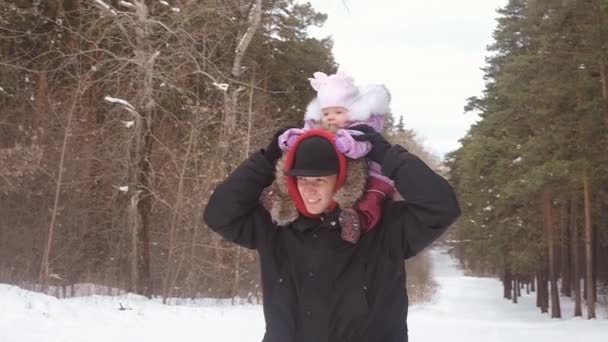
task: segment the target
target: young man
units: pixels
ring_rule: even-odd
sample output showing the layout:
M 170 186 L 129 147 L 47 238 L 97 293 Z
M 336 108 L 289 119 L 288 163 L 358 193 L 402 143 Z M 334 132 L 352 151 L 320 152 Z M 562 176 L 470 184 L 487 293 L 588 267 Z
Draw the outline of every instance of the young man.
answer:
M 382 165 L 383 174 L 394 181 L 396 188 L 407 200 L 397 202 L 386 200 L 381 221 L 378 228 L 366 234 L 355 244 L 342 240 L 339 220 L 340 202 L 353 186 L 350 175 L 355 169 L 335 148 L 331 132 L 311 131 L 301 137 L 286 157 L 276 166 L 280 177 L 284 176 L 290 197 L 299 213 L 293 221 L 278 226 L 260 202 L 261 192 L 275 180 L 275 165 L 281 156 L 276 137 L 285 130 L 279 131 L 266 150 L 256 152 L 216 188 L 205 210 L 204 218 L 209 227 L 235 243 L 258 251 L 261 265 L 266 326 L 265 342 L 407 342 L 407 299 L 403 261 L 421 251 L 444 232 L 459 216 L 460 210 L 452 187 L 418 158 L 398 145 L 392 146 L 369 126 L 353 128 L 366 133 L 359 137 L 371 142 L 373 147 L 368 158 Z

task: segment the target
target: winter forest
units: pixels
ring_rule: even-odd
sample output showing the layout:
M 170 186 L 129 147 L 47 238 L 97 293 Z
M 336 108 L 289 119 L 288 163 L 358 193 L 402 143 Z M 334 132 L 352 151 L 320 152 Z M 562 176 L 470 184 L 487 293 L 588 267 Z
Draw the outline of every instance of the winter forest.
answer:
M 259 264 L 255 252 L 234 246 L 207 228 L 200 218 L 213 189 L 249 154 L 265 146 L 279 127 L 301 126 L 304 111 L 314 92 L 304 81 L 316 71 L 334 72 L 337 68 L 331 37 L 320 39 L 309 35 L 309 28 L 322 26 L 328 17 L 306 2 L 293 0 L 0 0 L 0 282 L 66 299 L 81 294 L 81 284 L 96 284 L 88 294 L 111 295 L 132 293 L 169 303 L 176 299 L 239 299 L 251 303 L 261 303 Z M 456 190 L 463 213 L 439 245 L 449 250 L 467 276 L 500 278 L 504 290 L 495 294 L 517 303 L 522 294 L 533 293 L 539 310 L 559 319 L 565 312 L 559 301 L 570 296 L 575 304 L 571 315 L 592 319 L 608 302 L 608 0 L 512 0 L 498 10 L 496 27 L 483 69 L 486 88 L 481 95 L 471 94 L 463 111 L 481 117 L 461 140 L 461 147 L 442 158 L 429 151 L 398 112 L 394 112 L 384 134 L 393 143 L 401 144 L 447 178 Z M 436 289 L 430 257 L 427 252 L 406 263 L 409 295 L 413 303 L 429 301 Z
M 321 40 L 308 37 L 307 27 L 322 24 L 326 17 L 308 5 L 289 0 L 263 1 L 182 1 L 178 8 L 162 1 L 75 1 L 0 1 L 2 38 L 0 99 L 2 103 L 0 133 L 1 186 L 0 282 L 61 288 L 60 296 L 70 296 L 71 285 L 82 283 L 100 284 L 148 296 L 179 297 L 259 297 L 258 265 L 254 253 L 229 245 L 203 226 L 201 215 L 213 186 L 252 151 L 265 146 L 278 127 L 299 124 L 313 91 L 302 81 L 318 70 L 335 71 L 331 39 Z M 408 145 L 414 144 L 413 133 L 397 123 L 390 130 L 391 138 Z M 424 152 L 420 146 L 410 146 L 429 162 L 439 165 L 436 158 Z
M 516 302 L 522 287 L 533 291 L 536 282 L 537 304 L 543 313 L 550 309 L 552 317 L 561 317 L 560 294 L 573 298 L 576 302 L 575 315 L 581 316 L 584 303 L 588 319 L 595 317 L 595 302 L 601 299 L 605 305 L 608 288 L 608 124 L 608 77 L 607 73 L 608 3 L 604 1 L 538 1 L 510 1 L 500 14 L 485 68 L 486 87 L 482 97 L 471 97 L 465 110 L 479 112 L 482 119 L 472 127 L 462 141 L 462 147 L 447 157 L 452 182 L 456 186 L 464 213 L 453 232 L 458 243 L 456 250 L 462 263 L 475 274 L 489 273 L 500 277 L 504 285 L 504 296 Z

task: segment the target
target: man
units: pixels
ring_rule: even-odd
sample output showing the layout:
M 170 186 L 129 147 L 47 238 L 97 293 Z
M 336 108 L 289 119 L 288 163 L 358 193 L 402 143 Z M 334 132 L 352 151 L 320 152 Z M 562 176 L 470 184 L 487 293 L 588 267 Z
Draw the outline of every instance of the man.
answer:
M 216 188 L 205 210 L 204 218 L 209 227 L 235 243 L 258 251 L 261 266 L 266 326 L 265 342 L 402 342 L 407 341 L 407 299 L 403 261 L 421 251 L 444 232 L 461 213 L 452 187 L 418 158 L 398 145 L 392 146 L 369 126 L 352 127 L 365 133 L 360 138 L 371 142 L 373 146 L 368 158 L 380 164 L 385 176 L 394 181 L 396 189 L 405 197 L 405 201 L 386 201 L 378 228 L 362 236 L 355 245 L 341 239 L 339 218 L 340 206 L 338 193 L 347 194 L 353 164 L 336 151 L 332 133 L 313 130 L 301 136 L 294 147 L 278 164 L 279 177 L 285 177 L 289 194 L 298 211 L 293 221 L 278 225 L 260 202 L 261 193 L 275 180 L 275 166 L 281 155 L 276 139 L 279 131 L 266 150 L 256 152 Z

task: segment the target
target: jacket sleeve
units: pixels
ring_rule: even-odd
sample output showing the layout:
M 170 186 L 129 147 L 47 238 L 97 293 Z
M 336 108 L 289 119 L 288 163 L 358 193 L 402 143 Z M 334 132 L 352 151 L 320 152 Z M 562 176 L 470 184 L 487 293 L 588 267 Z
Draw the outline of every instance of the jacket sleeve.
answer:
M 453 189 L 447 181 L 428 167 L 423 161 L 400 146 L 396 145 L 389 149 L 384 159 L 382 167 L 383 173 L 395 182 L 396 190 L 404 197 L 404 201 L 392 202 L 386 213 L 387 225 L 391 226 L 391 247 L 398 243 L 397 247 L 405 259 L 415 255 L 429 245 L 443 233 L 460 215 L 460 208 Z
M 261 240 L 273 226 L 272 220 L 267 210 L 261 205 L 260 198 L 263 190 L 274 181 L 274 169 L 266 159 L 261 152 L 256 152 L 250 158 L 246 160 L 221 183 L 214 190 L 204 211 L 204 221 L 210 228 L 228 240 L 247 248 L 254 249 Z

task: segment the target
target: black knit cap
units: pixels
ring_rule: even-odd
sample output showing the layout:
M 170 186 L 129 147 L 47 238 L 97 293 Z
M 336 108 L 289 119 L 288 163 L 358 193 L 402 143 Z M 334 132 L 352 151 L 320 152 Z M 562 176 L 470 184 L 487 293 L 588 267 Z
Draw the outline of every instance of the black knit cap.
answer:
M 296 146 L 295 157 L 293 168 L 286 173 L 291 176 L 312 177 L 323 177 L 339 173 L 339 162 L 337 154 L 331 142 L 322 137 L 316 136 L 312 136 L 303 140 Z

